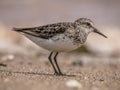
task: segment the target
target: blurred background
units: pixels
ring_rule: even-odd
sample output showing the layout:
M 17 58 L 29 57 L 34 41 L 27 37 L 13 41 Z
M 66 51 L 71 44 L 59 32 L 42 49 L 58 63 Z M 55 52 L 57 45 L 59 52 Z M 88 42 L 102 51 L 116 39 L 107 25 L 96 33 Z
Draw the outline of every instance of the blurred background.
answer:
M 88 51 L 100 55 L 115 56 L 119 56 L 120 54 L 120 43 L 119 39 L 120 31 L 119 32 L 120 24 L 120 17 L 119 19 L 120 13 L 120 9 L 119 11 L 120 5 L 119 6 L 120 1 L 118 0 L 18 0 L 0 0 L 0 53 L 15 53 L 20 52 L 25 54 L 27 50 L 30 50 L 29 48 L 33 48 L 31 50 L 34 51 L 45 52 L 45 50 L 42 50 L 32 43 L 27 39 L 20 35 L 12 31 L 11 31 L 13 27 L 30 27 L 39 26 L 52 23 L 69 21 L 71 22 L 79 18 L 84 17 L 89 18 L 94 21 L 96 27 L 106 35 L 108 36 L 108 40 L 98 35 L 94 34 L 89 35 L 88 39 L 85 46 L 85 50 L 87 48 Z M 38 49 L 34 50 L 32 50 L 36 48 Z
M 86 44 L 81 48 L 80 48 L 73 52 L 80 52 L 78 53 L 84 52 L 84 54 L 92 53 L 93 54 L 98 56 L 111 57 L 115 57 L 119 58 L 120 56 L 120 43 L 119 38 L 120 32 L 119 27 L 120 29 L 120 17 L 119 19 L 120 13 L 120 9 L 119 11 L 120 5 L 119 6 L 120 1 L 118 0 L 69 0 L 40 0 L 19 0 L 21 1 L 13 0 L 0 0 L 0 52 L 1 56 L 7 53 L 8 54 L 19 54 L 26 55 L 32 57 L 41 54 L 46 53 L 48 54 L 49 52 L 37 46 L 23 36 L 17 33 L 12 31 L 13 26 L 14 27 L 30 27 L 39 26 L 52 23 L 69 21 L 71 22 L 77 19 L 82 17 L 89 18 L 94 21 L 96 27 L 102 32 L 109 37 L 106 39 L 98 35 L 94 34 L 90 34 L 88 37 Z M 27 52 L 31 51 L 31 53 Z
M 29 88 L 31 90 L 35 90 L 43 88 L 44 90 L 48 90 L 48 86 L 52 90 L 56 90 L 55 87 L 56 87 L 62 90 L 67 90 L 64 88 L 64 83 L 71 78 L 67 77 L 67 79 L 59 79 L 55 77 L 50 77 L 49 73 L 53 73 L 52 67 L 47 59 L 49 52 L 39 47 L 23 36 L 17 33 L 12 31 L 12 27 L 31 27 L 44 25 L 59 22 L 72 22 L 77 19 L 82 17 L 89 18 L 95 23 L 95 27 L 97 28 L 109 38 L 107 39 L 97 34 L 93 33 L 89 35 L 85 45 L 82 47 L 69 53 L 64 53 L 59 56 L 59 60 L 62 71 L 66 73 L 72 75 L 70 74 L 80 75 L 80 77 L 76 77 L 77 80 L 81 82 L 80 88 L 85 86 L 86 90 L 90 90 L 89 87 L 94 88 L 91 90 L 104 90 L 102 89 L 96 89 L 100 87 L 110 88 L 105 90 L 114 90 L 118 87 L 116 90 L 120 90 L 119 84 L 120 78 L 120 71 L 119 73 L 120 67 L 120 0 L 0 0 L 0 75 L 2 75 L 0 79 L 0 90 L 25 90 Z M 49 77 L 46 77 L 48 72 Z M 42 76 L 38 78 L 38 75 Z M 17 77 L 21 76 L 21 78 Z

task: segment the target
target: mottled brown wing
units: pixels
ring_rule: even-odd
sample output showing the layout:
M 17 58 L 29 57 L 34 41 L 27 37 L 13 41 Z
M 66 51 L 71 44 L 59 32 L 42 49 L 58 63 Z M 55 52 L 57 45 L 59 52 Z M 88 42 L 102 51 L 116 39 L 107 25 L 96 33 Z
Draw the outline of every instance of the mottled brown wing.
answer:
M 14 28 L 14 30 L 18 32 L 22 32 L 33 36 L 42 38 L 47 39 L 48 39 L 58 34 L 60 34 L 64 33 L 67 28 L 69 25 L 69 23 L 58 23 L 54 24 L 51 24 L 43 26 L 31 28 L 24 28 L 20 29 Z

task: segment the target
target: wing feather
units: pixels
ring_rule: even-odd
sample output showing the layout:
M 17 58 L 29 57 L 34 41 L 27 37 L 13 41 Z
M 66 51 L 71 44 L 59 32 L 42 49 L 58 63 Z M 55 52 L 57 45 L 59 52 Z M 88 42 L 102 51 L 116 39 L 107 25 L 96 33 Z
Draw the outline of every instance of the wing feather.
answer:
M 65 32 L 66 30 L 70 25 L 70 23 L 57 23 L 55 24 L 50 24 L 43 26 L 36 27 L 32 28 L 13 28 L 14 31 L 21 32 L 28 34 L 33 36 L 42 38 L 47 39 L 48 39 L 58 34 L 61 34 Z

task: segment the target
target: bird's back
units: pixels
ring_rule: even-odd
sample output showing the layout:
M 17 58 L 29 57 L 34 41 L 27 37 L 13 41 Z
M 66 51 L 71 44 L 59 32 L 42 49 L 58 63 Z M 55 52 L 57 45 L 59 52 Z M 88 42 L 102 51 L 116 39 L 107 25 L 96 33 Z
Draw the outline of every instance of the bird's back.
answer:
M 69 27 L 73 27 L 73 23 L 65 22 L 61 23 L 50 24 L 42 26 L 30 28 L 13 28 L 14 31 L 25 33 L 36 37 L 39 37 L 44 39 L 48 39 L 58 34 L 61 34 L 65 32 Z

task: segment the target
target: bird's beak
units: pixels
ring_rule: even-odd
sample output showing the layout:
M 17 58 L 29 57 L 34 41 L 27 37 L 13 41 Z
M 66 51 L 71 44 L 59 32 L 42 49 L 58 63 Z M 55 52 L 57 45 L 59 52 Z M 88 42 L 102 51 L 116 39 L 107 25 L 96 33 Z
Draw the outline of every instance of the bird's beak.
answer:
M 108 37 L 95 28 L 94 29 L 93 33 L 94 32 L 100 35 L 101 35 L 106 38 Z

